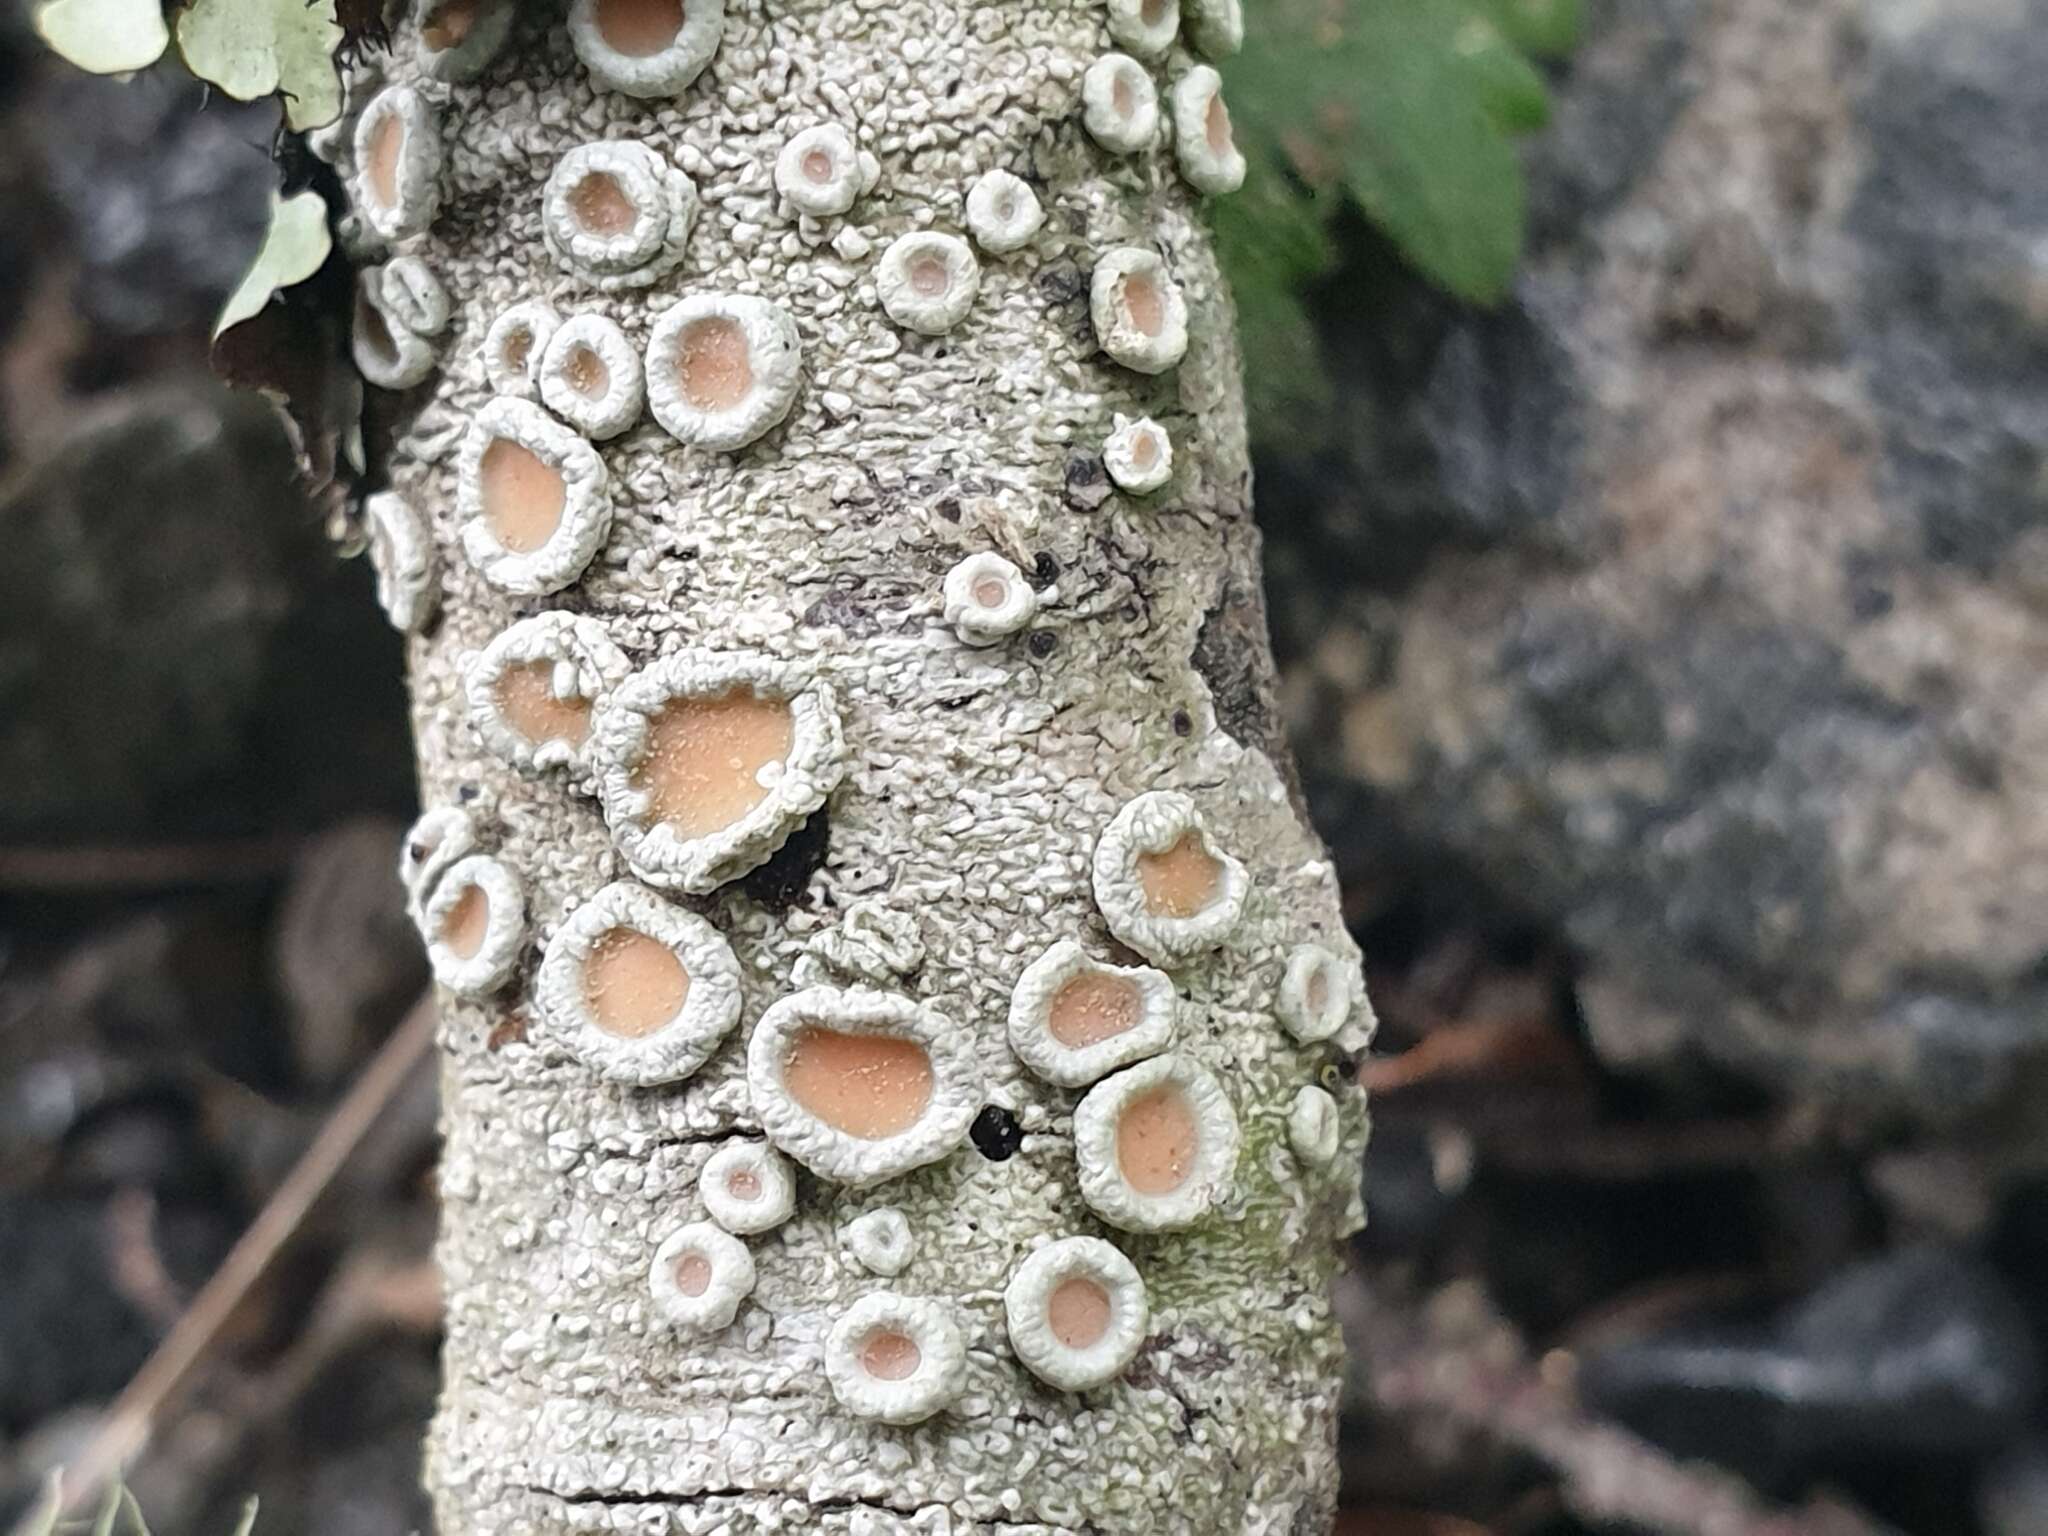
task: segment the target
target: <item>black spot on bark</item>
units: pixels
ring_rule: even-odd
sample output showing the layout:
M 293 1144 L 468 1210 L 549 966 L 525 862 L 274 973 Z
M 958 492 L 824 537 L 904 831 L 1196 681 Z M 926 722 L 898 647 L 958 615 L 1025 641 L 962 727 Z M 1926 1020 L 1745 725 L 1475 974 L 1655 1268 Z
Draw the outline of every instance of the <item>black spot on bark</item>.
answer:
M 1278 768 L 1296 813 L 1307 821 L 1306 803 L 1279 714 L 1263 593 L 1254 585 L 1226 584 L 1216 604 L 1206 614 L 1189 661 L 1209 689 L 1219 727 L 1241 744 L 1265 752 Z
M 1042 587 L 1055 582 L 1061 573 L 1061 567 L 1057 559 L 1049 552 L 1041 552 L 1036 555 L 1034 562 L 1034 581 Z
M 902 627 L 907 611 L 907 588 L 899 584 L 878 582 L 857 578 L 833 589 L 807 607 L 802 621 L 808 627 L 840 629 L 851 639 L 861 639 Z
M 1088 290 L 1088 281 L 1076 266 L 1067 264 L 1043 269 L 1037 280 L 1039 290 L 1049 307 L 1064 307 L 1076 303 Z
M 1192 718 L 1185 709 L 1177 709 L 1174 713 L 1172 719 L 1172 727 L 1177 737 L 1186 738 L 1191 736 L 1193 728 Z
M 801 900 L 813 874 L 824 862 L 829 849 L 830 832 L 828 811 L 820 806 L 769 861 L 741 879 L 740 891 L 762 908 L 777 914 L 785 913 Z
M 1099 456 L 1078 454 L 1069 458 L 1064 471 L 1065 497 L 1070 504 L 1083 511 L 1094 511 L 1107 501 L 1112 492 L 1103 460 Z
M 970 1128 L 970 1136 L 978 1151 L 988 1160 L 998 1162 L 1006 1161 L 1020 1149 L 1024 1134 L 1013 1114 L 1000 1106 L 989 1105 L 984 1107 Z
M 1032 655 L 1041 659 L 1051 656 L 1057 647 L 1057 637 L 1049 631 L 1040 630 L 1032 632 L 1027 641 L 1028 649 Z

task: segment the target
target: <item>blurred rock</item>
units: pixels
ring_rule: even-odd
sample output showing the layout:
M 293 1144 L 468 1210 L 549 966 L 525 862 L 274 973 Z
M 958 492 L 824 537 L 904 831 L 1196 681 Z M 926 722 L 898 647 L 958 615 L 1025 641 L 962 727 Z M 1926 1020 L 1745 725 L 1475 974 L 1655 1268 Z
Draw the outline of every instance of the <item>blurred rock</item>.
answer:
M 1886 1456 L 1950 1456 L 1996 1450 L 2022 1428 L 2038 1394 L 2037 1347 L 2014 1295 L 1994 1271 L 1946 1250 L 1916 1248 L 1855 1265 L 1773 1320 L 1753 1327 L 1703 1326 L 1617 1344 L 1584 1360 L 1578 1386 L 1586 1403 L 1679 1455 L 1721 1460 L 1770 1487 L 1827 1459 Z
M 74 299 L 95 326 L 111 336 L 143 336 L 210 328 L 220 306 L 239 281 L 262 239 L 273 180 L 267 161 L 279 114 L 274 102 L 238 103 L 168 63 L 125 81 L 52 66 L 33 106 L 42 121 L 38 142 L 79 270 Z
M 293 1526 L 310 1536 L 384 1536 L 390 1532 L 431 1530 L 431 1517 L 420 1482 L 420 1430 L 439 1387 L 432 1342 L 390 1336 L 370 1342 L 323 1373 L 299 1408 L 291 1445 L 282 1448 L 297 1463 L 301 1446 L 319 1447 L 318 1458 L 304 1472 L 302 1517 Z
M 366 818 L 344 824 L 311 841 L 295 862 L 274 931 L 275 960 L 279 989 L 289 1009 L 301 1078 L 310 1086 L 328 1087 L 348 1078 L 426 986 L 429 972 L 418 933 L 406 915 L 397 872 L 397 851 L 403 828 L 396 820 Z
M 120 1250 L 123 1234 L 107 1202 L 61 1197 L 0 1195 L 0 1251 L 23 1261 L 0 1264 L 0 1429 L 14 1435 L 53 1411 L 78 1403 L 104 1400 L 123 1386 L 152 1348 L 160 1327 Z M 224 1253 L 232 1235 L 221 1215 L 199 1207 L 179 1206 L 158 1210 L 148 1227 L 149 1259 L 167 1280 L 181 1288 L 198 1284 Z
M 131 1076 L 90 1050 L 75 1049 L 21 1062 L 15 1060 L 21 1053 L 18 1048 L 9 1052 L 9 1067 L 0 1079 L 0 1169 L 7 1169 L 8 1183 L 27 1179 L 37 1164 L 49 1160 L 65 1136 L 93 1109 L 106 1102 Z
M 1980 1492 L 1980 1516 L 1986 1536 L 2048 1536 L 2048 1444 L 2036 1441 L 2002 1458 L 1986 1473 Z
M 1368 1200 L 1367 1225 L 1353 1242 L 1359 1253 L 1369 1261 L 1416 1257 L 1426 1252 L 1449 1223 L 1469 1181 L 1471 1154 L 1470 1142 L 1450 1150 L 1456 1132 L 1383 1118 L 1375 1122 L 1366 1162 Z
M 376 608 L 363 562 L 341 566 L 291 481 L 288 450 L 268 407 L 253 397 L 233 397 L 204 376 L 104 398 L 0 498 L 7 557 L 0 565 L 0 719 L 0 836 L 50 840 L 249 831 L 301 824 L 345 807 L 381 806 L 403 815 L 412 791 L 396 641 Z
M 187 898 L 89 928 L 55 955 L 44 972 L 20 986 L 9 1054 L 32 1074 L 25 1090 L 38 1095 L 38 1121 L 67 1136 L 79 1121 L 117 1102 L 183 1087 L 195 1058 L 250 1085 L 271 1086 L 289 1082 L 288 1052 L 277 1037 L 274 1012 L 265 993 L 260 933 L 253 930 L 264 909 L 258 896 Z M 62 919 L 65 909 L 52 905 L 42 914 L 46 920 Z
M 1595 0 L 1589 39 L 1566 67 L 1555 124 L 1532 143 L 1533 247 L 1511 304 L 1481 315 L 1434 296 L 1364 236 L 1323 322 L 1350 404 L 1333 448 L 1269 455 L 1260 472 L 1293 723 L 1313 798 L 1349 871 L 1424 868 L 1442 882 L 1470 870 L 1487 895 L 1566 936 L 1588 965 L 1582 998 L 1593 1042 L 1609 1064 L 1689 1076 L 1702 1061 L 1858 1114 L 1954 1120 L 2021 1090 L 2015 1074 L 2048 1054 L 2048 400 L 2048 185 L 2035 173 L 2048 122 L 2048 0 L 1994 6 Z
M 178 1198 L 218 1198 L 223 1178 L 205 1142 L 195 1108 L 176 1092 L 165 1090 L 136 1095 L 103 1107 L 83 1119 L 65 1141 L 50 1184 L 68 1191 L 146 1190 Z
M 317 1463 L 310 1478 L 303 1536 L 388 1536 L 391 1532 L 429 1530 L 431 1513 L 421 1483 L 421 1423 L 415 1420 L 432 1409 L 431 1389 L 416 1404 L 415 1414 L 384 1430 L 378 1438 Z

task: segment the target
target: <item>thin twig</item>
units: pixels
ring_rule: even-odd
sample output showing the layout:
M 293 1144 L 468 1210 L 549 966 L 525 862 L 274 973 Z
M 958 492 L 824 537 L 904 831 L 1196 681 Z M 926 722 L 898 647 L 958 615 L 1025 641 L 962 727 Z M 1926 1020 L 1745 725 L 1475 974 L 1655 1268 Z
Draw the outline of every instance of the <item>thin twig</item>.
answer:
M 1772 1506 L 1730 1471 L 1678 1461 L 1642 1438 L 1584 1413 L 1567 1389 L 1501 1342 L 1502 1325 L 1470 1294 L 1460 1297 L 1456 1322 L 1444 1323 L 1429 1304 L 1410 1310 L 1384 1295 L 1367 1298 L 1361 1286 L 1339 1292 L 1347 1334 L 1378 1412 L 1408 1429 L 1427 1422 L 1466 1431 L 1534 1457 L 1551 1468 L 1567 1506 L 1590 1523 L 1621 1523 L 1663 1536 L 1897 1536 L 1893 1529 L 1846 1503 L 1822 1496 L 1793 1507 Z
M 311 1208 L 340 1172 L 397 1091 L 427 1054 L 437 1015 L 429 995 L 418 1002 L 380 1049 L 255 1219 L 168 1334 L 110 1408 L 68 1476 L 68 1498 L 74 1502 L 116 1477 L 146 1442 L 159 1415 L 171 1405 L 242 1301 L 295 1233 Z
M 297 837 L 271 837 L 182 844 L 106 847 L 0 847 L 0 891 L 98 891 L 160 888 L 173 886 L 238 884 L 273 878 L 288 867 L 302 843 Z

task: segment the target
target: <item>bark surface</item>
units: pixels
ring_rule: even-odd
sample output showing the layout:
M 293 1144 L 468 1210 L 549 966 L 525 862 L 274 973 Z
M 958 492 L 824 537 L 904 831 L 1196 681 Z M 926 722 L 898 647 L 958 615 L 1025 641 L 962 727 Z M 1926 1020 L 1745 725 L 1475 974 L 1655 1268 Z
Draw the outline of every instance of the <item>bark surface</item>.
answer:
M 446 1387 L 429 1459 L 442 1536 L 537 1536 L 569 1530 L 999 1534 L 1321 1532 L 1331 1518 L 1339 1344 L 1326 1296 L 1339 1236 L 1356 1225 L 1364 1108 L 1347 1069 L 1369 1026 L 1363 999 L 1335 1042 L 1299 1045 L 1274 1014 L 1289 952 L 1316 941 L 1355 966 L 1329 862 L 1294 801 L 1265 708 L 1271 698 L 1233 325 L 1210 245 L 1166 139 L 1132 157 L 1103 153 L 1081 128 L 1080 75 L 1111 44 L 1099 6 L 855 0 L 765 6 L 731 3 L 713 64 L 677 99 L 641 101 L 594 86 L 551 7 L 534 7 L 480 81 L 447 85 L 414 65 L 408 21 L 391 56 L 360 69 L 353 106 L 393 81 L 414 85 L 435 109 L 446 158 L 439 216 L 396 250 L 422 258 L 454 300 L 437 374 L 407 398 L 381 469 L 430 523 L 442 592 L 410 655 L 424 803 L 468 807 L 485 844 L 523 880 L 530 930 L 512 981 L 485 1002 L 444 998 Z M 492 753 L 467 718 L 463 664 L 514 620 L 550 610 L 594 616 L 637 668 L 679 650 L 758 654 L 807 667 L 836 691 L 849 768 L 828 802 L 764 869 L 687 904 L 730 941 L 744 977 L 741 1022 L 694 1077 L 654 1089 L 614 1085 L 530 1032 L 534 967 L 565 914 L 628 871 L 597 804 L 559 775 L 525 777 Z M 1252 878 L 1243 920 L 1221 950 L 1168 968 L 1181 998 L 1177 1048 L 1222 1078 L 1244 1133 L 1235 1176 L 1219 1207 L 1191 1230 L 1145 1235 L 1108 1228 L 1082 1200 L 1071 1128 L 1078 1093 L 1039 1081 L 1009 1051 L 1005 1013 L 1021 970 L 1062 938 L 1124 964 L 1092 896 L 1089 864 L 1102 831 L 1133 795 L 1183 790 Z M 465 559 L 455 508 L 459 444 L 490 395 L 481 348 L 493 319 L 526 298 L 615 319 L 638 346 L 677 297 L 712 291 L 766 296 L 793 315 L 803 340 L 803 387 L 786 423 L 737 454 L 683 447 L 648 418 L 601 448 L 616 516 L 581 580 L 547 598 L 507 597 Z M 746 1081 L 746 1040 L 770 1003 L 820 983 L 906 994 L 972 1038 L 986 1092 L 1022 1133 L 859 1191 L 801 1173 L 793 1218 L 749 1243 L 759 1280 L 730 1328 L 693 1340 L 666 1326 L 649 1293 L 649 1258 L 668 1231 L 706 1218 L 696 1177 L 720 1146 L 762 1134 Z M 602 293 L 555 262 L 541 232 L 542 185 L 565 151 L 598 138 L 639 139 L 693 177 L 702 204 L 681 266 L 642 292 Z M 1137 1264 L 1152 1306 L 1148 1338 L 1122 1379 L 1080 1395 L 1052 1391 L 1021 1366 L 1004 1331 L 1003 1287 L 1036 1244 L 1072 1234 L 1108 1237 Z M 969 1346 L 965 1393 L 923 1425 L 897 1429 L 848 1414 L 826 1383 L 821 1343 L 850 1303 L 883 1289 L 951 1305 Z M 894 236 L 920 227 L 965 234 L 965 193 L 991 168 L 1021 173 L 1045 202 L 1047 225 L 1022 252 L 982 259 L 980 296 L 952 334 L 926 339 L 892 325 L 875 298 L 876 260 Z M 1189 301 L 1191 346 L 1178 370 L 1145 378 L 1098 351 L 1087 304 L 1093 261 L 1122 244 L 1160 251 Z M 843 219 L 800 218 L 776 197 L 772 165 L 791 133 L 837 122 L 879 159 L 880 180 Z M 941 619 L 941 580 L 960 558 L 1002 552 L 1038 587 L 1036 622 L 998 646 L 969 649 Z M 1175 440 L 1175 479 L 1149 499 L 1110 492 L 1098 456 L 1117 413 L 1156 418 Z M 900 1276 L 872 1275 L 846 1249 L 847 1223 L 886 1206 L 907 1216 L 916 1247 Z M 1323 1168 L 1292 1150 L 1289 1107 L 1311 1085 L 1340 1105 L 1341 1151 Z M 1195 61 L 1180 43 L 1153 71 L 1163 89 Z M 911 942 L 875 944 L 877 922 Z

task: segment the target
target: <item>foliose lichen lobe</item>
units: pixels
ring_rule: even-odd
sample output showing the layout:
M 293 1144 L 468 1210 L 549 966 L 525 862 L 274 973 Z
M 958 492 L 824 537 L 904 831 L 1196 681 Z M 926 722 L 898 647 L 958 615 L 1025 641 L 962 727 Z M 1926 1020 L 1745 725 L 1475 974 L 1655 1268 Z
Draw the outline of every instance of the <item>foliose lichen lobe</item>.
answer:
M 1340 1152 L 1321 1167 L 1290 1154 L 1289 1112 L 1324 1060 L 1275 1022 L 1274 984 L 1295 946 L 1313 941 L 1352 961 L 1325 858 L 1288 803 L 1274 746 L 1232 739 L 1190 657 L 1216 592 L 1258 582 L 1239 523 L 1248 475 L 1228 306 L 1194 198 L 1163 135 L 1143 152 L 1106 157 L 1081 124 L 1081 74 L 1114 43 L 1102 7 L 1022 2 L 970 13 L 939 2 L 730 4 L 711 60 L 680 91 L 638 98 L 594 83 L 553 6 L 525 8 L 499 56 L 471 82 L 435 79 L 404 49 L 373 67 L 431 104 L 443 138 L 440 216 L 399 243 L 445 284 L 454 310 L 431 386 L 387 465 L 394 488 L 429 518 L 442 580 L 439 621 L 410 640 L 426 802 L 466 808 L 482 849 L 521 876 L 530 935 L 497 995 L 445 1007 L 447 1398 L 431 1447 L 443 1531 L 556 1536 L 563 1531 L 917 1531 L 910 1509 L 942 1511 L 955 1535 L 1113 1528 L 1131 1535 L 1309 1529 L 1334 1500 L 1335 1329 L 1326 1302 L 1332 1213 L 1353 1211 L 1363 1106 L 1339 1093 Z M 653 1089 L 615 1082 L 534 1036 L 487 1046 L 510 1011 L 528 1012 L 538 957 L 574 910 L 632 869 L 598 802 L 558 772 L 524 776 L 482 741 L 467 715 L 462 663 L 517 621 L 558 607 L 599 623 L 637 671 L 681 653 L 760 656 L 829 687 L 844 734 L 843 772 L 824 799 L 830 851 L 785 912 L 768 912 L 726 881 L 686 896 L 737 959 L 738 1022 L 685 1082 Z M 1090 876 L 1095 846 L 1123 806 L 1153 789 L 1186 793 L 1249 876 L 1244 910 L 1220 946 L 1164 964 L 1191 1021 L 1172 1048 L 1222 1083 L 1245 1141 L 1232 1179 L 1192 1227 L 1117 1240 L 1145 1281 L 1150 1320 L 1128 1372 L 1077 1400 L 1040 1381 L 1011 1348 L 1003 1296 L 1035 1245 L 1108 1230 L 1081 1197 L 1073 1119 L 1082 1091 L 1039 1078 L 1008 1048 L 1007 1010 L 1025 966 L 1059 940 L 1114 955 Z M 666 1321 L 650 1285 L 654 1253 L 673 1231 L 712 1219 L 699 1186 L 712 1155 L 762 1135 L 745 1057 L 764 1013 L 794 992 L 797 963 L 861 900 L 918 915 L 915 967 L 872 980 L 946 1019 L 982 1064 L 981 1094 L 1025 1128 L 1017 1155 L 991 1162 L 967 1142 L 866 1189 L 804 1175 L 791 1218 L 745 1244 L 756 1274 L 725 1327 L 685 1334 Z M 582 568 L 551 592 L 507 590 L 464 552 L 457 502 L 463 438 L 500 392 L 486 368 L 485 333 L 518 303 L 607 318 L 643 350 L 663 309 L 694 295 L 756 296 L 788 313 L 801 340 L 801 376 L 774 430 L 731 449 L 678 440 L 648 414 L 591 450 L 602 462 L 611 520 Z M 643 290 L 615 286 L 558 258 L 544 234 L 547 178 L 573 149 L 602 139 L 638 143 L 691 181 L 698 203 L 678 260 Z M 959 1388 L 914 1429 L 849 1411 L 822 1372 L 830 1337 L 864 1295 L 943 1301 L 965 1347 Z M 894 324 L 876 293 L 880 255 L 907 232 L 971 233 L 965 195 L 992 169 L 1018 175 L 1047 213 L 1025 244 L 981 264 L 973 300 L 942 337 Z M 1105 358 L 1088 318 L 1088 276 L 1118 247 L 1158 252 L 1187 311 L 1185 355 L 1146 375 Z M 1010 646 L 970 649 L 931 618 L 945 572 L 980 550 L 1000 552 L 1038 588 L 1033 630 Z M 772 167 L 798 127 L 854 124 L 881 172 L 846 212 L 818 221 L 782 205 Z M 1085 510 L 1067 498 L 1068 461 L 1101 450 L 1118 415 L 1156 420 L 1175 445 L 1171 507 L 1111 490 Z M 850 1258 L 839 1233 L 886 1205 L 916 1237 L 898 1275 L 878 1276 Z M 1178 41 L 1150 69 L 1161 93 L 1196 60 Z

